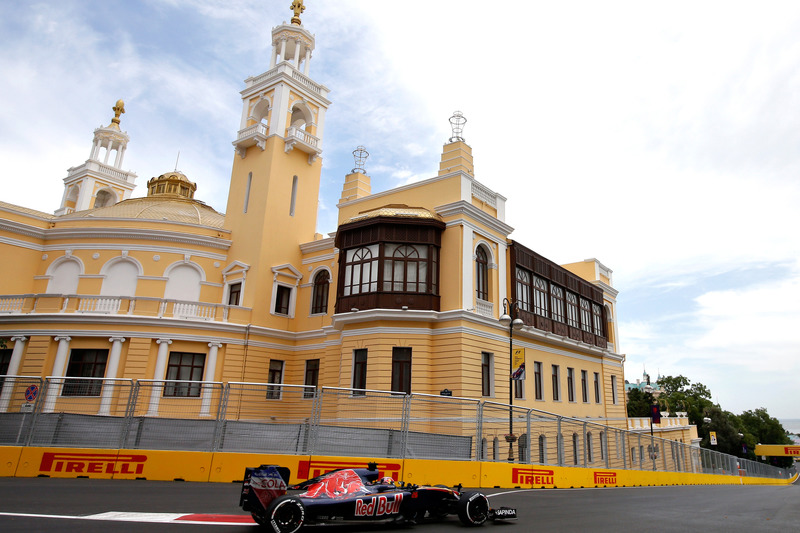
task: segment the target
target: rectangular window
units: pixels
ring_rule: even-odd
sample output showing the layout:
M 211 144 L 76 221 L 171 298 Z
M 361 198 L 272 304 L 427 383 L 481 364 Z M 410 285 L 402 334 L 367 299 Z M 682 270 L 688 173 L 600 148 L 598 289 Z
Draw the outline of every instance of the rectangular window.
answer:
M 175 383 L 170 381 L 178 381 L 197 382 L 202 381 L 206 354 L 197 353 L 176 352 L 170 352 L 167 369 L 166 380 L 169 382 L 165 384 L 164 393 L 164 397 L 199 397 L 201 388 L 200 383 Z
M 289 286 L 282 285 L 277 286 L 274 310 L 274 314 L 289 315 L 290 303 L 292 290 Z
M 545 317 L 549 317 L 548 308 L 548 295 L 549 293 L 547 280 L 538 276 L 534 276 L 534 310 L 535 314 Z
M 600 380 L 599 373 L 595 372 L 594 375 L 594 389 L 595 403 L 601 403 L 600 400 L 601 397 L 600 392 Z
M 567 382 L 568 394 L 568 402 L 575 402 L 574 377 L 574 368 L 568 368 Z
M 229 284 L 228 301 L 227 305 L 236 306 L 240 305 L 240 300 L 242 284 L 241 282 L 238 282 Z
M 306 361 L 306 366 L 304 384 L 308 388 L 304 390 L 303 398 L 314 398 L 316 389 L 318 385 L 320 362 L 319 358 Z
M 551 302 L 551 316 L 553 320 L 562 323 L 566 323 L 565 314 L 564 289 L 552 283 L 550 284 Z
M 618 402 L 617 393 L 617 383 L 616 376 L 612 375 L 611 378 L 611 382 L 612 402 L 615 406 Z
M 586 370 L 581 370 L 581 380 L 582 400 L 585 404 L 589 402 L 588 391 L 588 374 Z
M 0 349 L 0 376 L 4 376 L 7 375 L 12 353 L 12 349 Z M 0 391 L 2 391 L 3 386 L 5 379 L 4 377 L 0 377 Z
M 411 393 L 411 375 L 412 353 L 412 348 L 408 347 L 393 347 L 392 354 L 392 366 L 391 389 L 394 392 L 409 394 Z
M 86 349 L 72 349 L 65 377 L 70 378 L 104 378 L 108 354 L 108 350 Z M 62 391 L 62 396 L 99 396 L 102 388 L 102 382 L 93 380 L 65 379 Z
M 493 354 L 485 352 L 482 352 L 481 374 L 482 396 L 488 397 L 492 396 Z
M 520 399 L 524 399 L 524 386 L 525 380 L 513 380 L 514 386 L 514 394 L 515 398 Z
M 574 293 L 568 291 L 566 292 L 567 314 L 567 321 L 568 325 L 579 329 L 580 325 L 578 307 L 578 296 Z
M 268 386 L 267 388 L 266 399 L 281 399 L 281 387 L 278 385 L 282 384 L 283 378 L 284 361 L 280 360 L 273 360 L 271 359 L 269 364 L 268 379 L 268 383 L 272 384 L 276 384 L 276 386 Z
M 543 400 L 543 392 L 542 369 L 542 362 L 534 362 L 534 375 L 535 397 L 536 400 Z
M 560 401 L 560 384 L 559 365 L 552 365 L 552 383 L 553 397 L 553 401 Z
M 367 358 L 368 350 L 364 348 L 365 349 L 355 349 L 353 352 L 353 368 L 352 389 L 362 389 L 359 391 L 354 391 L 352 395 L 365 395 L 364 389 L 366 389 L 367 375 Z

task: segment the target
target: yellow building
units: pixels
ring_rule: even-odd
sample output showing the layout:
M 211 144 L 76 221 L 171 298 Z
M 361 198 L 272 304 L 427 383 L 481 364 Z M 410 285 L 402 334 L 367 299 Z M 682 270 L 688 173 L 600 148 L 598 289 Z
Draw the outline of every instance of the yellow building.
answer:
M 147 182 L 147 196 L 131 198 L 136 175 L 121 168 L 129 136 L 119 128 L 125 103 L 118 101 L 109 127 L 96 129 L 88 161 L 68 171 L 62 203 L 52 215 L 0 201 L 0 335 L 7 347 L 0 352 L 0 375 L 271 383 L 438 394 L 446 389 L 454 396 L 508 403 L 626 428 L 623 361 L 617 342 L 616 297 L 611 270 L 595 259 L 560 266 L 511 238 L 512 228 L 505 222 L 506 198 L 479 181 L 473 169 L 472 149 L 461 136 L 462 115 L 453 115 L 453 135 L 444 146 L 437 176 L 388 191 L 371 192 L 370 179 L 361 167 L 344 178 L 337 230 L 328 237 L 315 233 L 328 89 L 309 76 L 314 37 L 297 18 L 272 30 L 272 52 L 268 70 L 245 80 L 226 214 L 221 214 L 195 198 L 196 185 L 180 172 L 167 172 Z M 510 333 L 514 350 L 524 349 L 525 380 L 511 381 Z M 0 399 L 0 411 L 12 409 L 8 389 Z M 523 322 L 505 326 L 499 319 L 506 314 Z M 173 395 L 191 396 L 192 389 L 171 388 Z

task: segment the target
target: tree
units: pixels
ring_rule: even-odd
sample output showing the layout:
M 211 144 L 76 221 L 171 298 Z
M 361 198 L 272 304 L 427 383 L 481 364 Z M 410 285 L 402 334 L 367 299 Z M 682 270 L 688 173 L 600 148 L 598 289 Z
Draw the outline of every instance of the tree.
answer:
M 650 417 L 650 406 L 657 402 L 650 392 L 643 392 L 638 389 L 631 389 L 628 394 L 627 411 L 628 417 Z
M 791 444 L 792 441 L 785 429 L 777 419 L 770 416 L 764 407 L 750 411 L 746 411 L 739 416 L 743 435 L 747 448 L 747 457 L 751 459 L 758 459 L 754 453 L 755 444 Z M 783 467 L 790 467 L 794 461 L 792 457 L 775 457 L 767 459 L 773 464 Z

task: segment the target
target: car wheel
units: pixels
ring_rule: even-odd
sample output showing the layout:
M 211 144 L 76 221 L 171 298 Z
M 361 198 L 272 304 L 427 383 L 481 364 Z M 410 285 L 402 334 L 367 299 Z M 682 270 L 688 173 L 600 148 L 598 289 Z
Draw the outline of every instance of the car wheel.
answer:
M 265 526 L 267 525 L 267 521 L 264 515 L 264 511 L 263 510 L 260 512 L 253 511 L 252 510 L 251 515 L 253 519 L 257 524 L 261 526 Z
M 294 496 L 282 496 L 272 501 L 268 507 L 265 515 L 266 519 L 266 527 L 271 528 L 276 533 L 295 533 L 305 524 L 305 508 L 301 500 Z
M 475 491 L 470 491 L 461 494 L 458 504 L 458 516 L 463 525 L 470 526 L 477 526 L 482 524 L 488 519 L 489 511 L 489 505 L 488 498 L 482 493 Z

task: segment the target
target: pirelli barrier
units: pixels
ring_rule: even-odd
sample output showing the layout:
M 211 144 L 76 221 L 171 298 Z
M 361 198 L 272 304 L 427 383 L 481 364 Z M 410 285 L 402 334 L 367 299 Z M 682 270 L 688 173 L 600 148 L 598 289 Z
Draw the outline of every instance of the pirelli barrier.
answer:
M 79 449 L 0 446 L 0 477 L 41 477 L 119 479 L 174 480 L 205 482 L 240 482 L 245 468 L 262 464 L 277 464 L 290 467 L 293 484 L 337 468 L 364 467 L 370 462 L 376 462 L 383 476 L 417 484 L 441 484 L 483 488 L 517 488 L 534 489 L 719 484 L 786 485 L 795 481 L 798 475 L 785 479 L 750 477 L 734 473 L 730 475 L 534 465 L 497 462 L 365 458 L 351 457 L 143 450 Z

